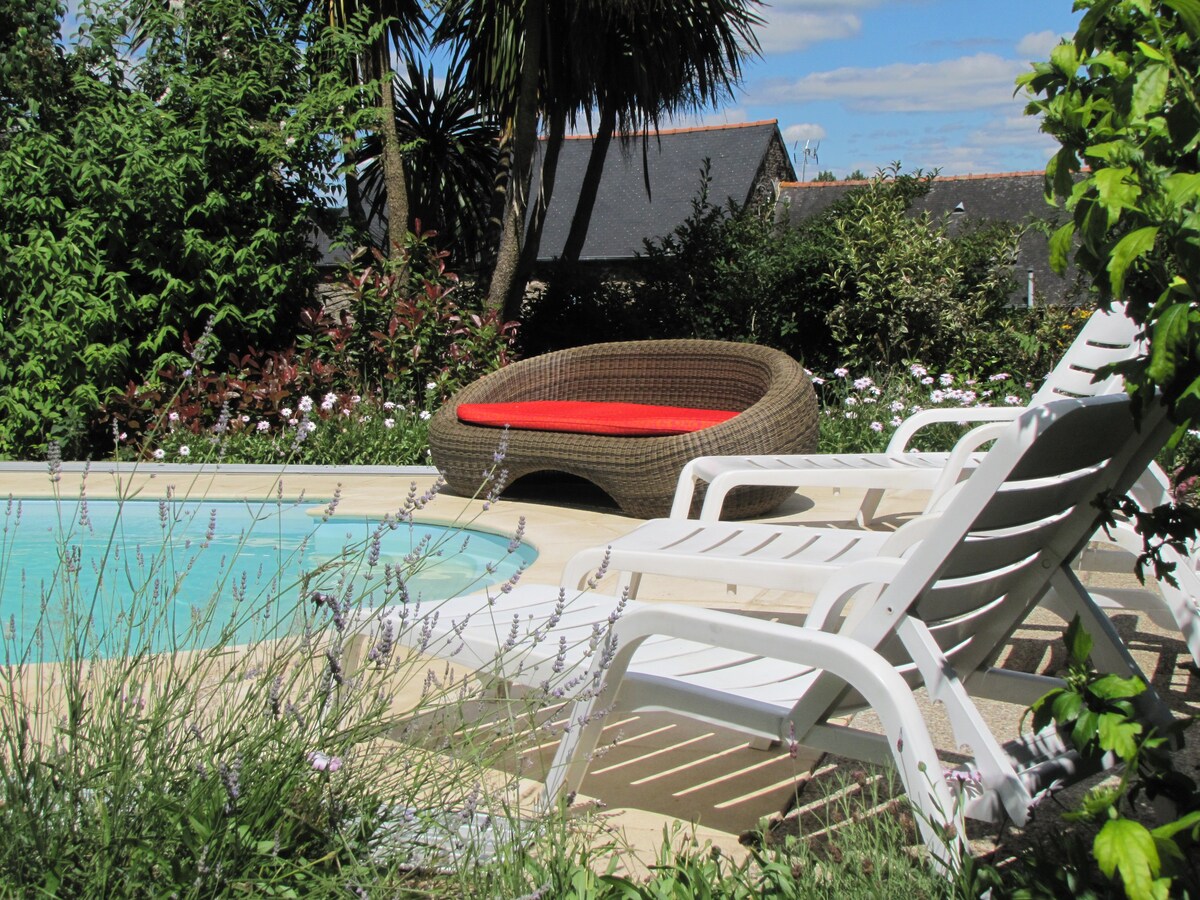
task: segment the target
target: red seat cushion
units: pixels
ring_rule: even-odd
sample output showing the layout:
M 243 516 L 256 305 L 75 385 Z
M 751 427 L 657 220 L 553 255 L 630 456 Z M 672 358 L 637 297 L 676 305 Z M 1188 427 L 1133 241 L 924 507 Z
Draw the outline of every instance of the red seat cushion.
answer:
M 471 424 L 531 430 L 557 431 L 598 435 L 641 436 L 665 436 L 693 432 L 718 424 L 739 414 L 735 411 L 715 410 L 615 402 L 545 400 L 502 403 L 479 403 L 458 405 L 457 412 L 459 420 Z

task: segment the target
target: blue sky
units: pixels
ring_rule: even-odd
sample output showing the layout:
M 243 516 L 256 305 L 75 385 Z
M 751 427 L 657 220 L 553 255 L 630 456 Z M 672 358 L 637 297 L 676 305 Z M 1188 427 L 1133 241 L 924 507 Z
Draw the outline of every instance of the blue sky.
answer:
M 1036 120 L 1024 115 L 1024 101 L 1013 93 L 1015 79 L 1034 60 L 1046 59 L 1054 43 L 1073 32 L 1077 18 L 1070 0 L 771 0 L 759 10 L 766 23 L 758 30 L 763 56 L 747 64 L 743 88 L 732 102 L 698 120 L 707 125 L 777 119 L 799 176 L 805 169 L 803 149 L 807 140 L 817 155 L 807 163 L 807 177 L 828 169 L 840 178 L 857 169 L 868 175 L 897 160 L 907 171 L 939 169 L 943 175 L 1041 170 L 1054 150 L 1054 141 L 1038 132 Z M 672 122 L 676 127 L 697 124 L 694 120 Z M 80 0 L 67 0 L 72 12 Z M 74 32 L 72 15 L 65 32 Z
M 907 170 L 939 168 L 943 175 L 1041 170 L 1054 150 L 1054 141 L 1038 132 L 1036 120 L 1023 114 L 1025 102 L 1013 94 L 1015 78 L 1034 60 L 1045 59 L 1060 37 L 1071 35 L 1078 19 L 1068 0 L 775 0 L 760 12 L 767 22 L 759 31 L 764 57 L 747 66 L 744 88 L 732 104 L 703 118 L 704 125 L 777 119 L 800 177 L 805 141 L 818 142 L 817 161 L 808 160 L 808 178 L 827 168 L 840 178 L 858 168 L 868 175 L 896 160 Z

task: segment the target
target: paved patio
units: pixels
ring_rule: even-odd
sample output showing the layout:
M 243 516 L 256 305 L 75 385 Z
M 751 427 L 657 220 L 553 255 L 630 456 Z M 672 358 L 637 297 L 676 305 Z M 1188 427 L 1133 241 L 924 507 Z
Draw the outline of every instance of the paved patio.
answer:
M 612 723 L 605 735 L 621 739 L 592 765 L 582 792 L 599 805 L 632 847 L 652 853 L 661 843 L 664 823 L 678 819 L 696 825 L 696 835 L 735 855 L 744 852 L 737 837 L 783 807 L 792 795 L 794 782 L 821 768 L 821 758 L 803 751 L 794 759 L 783 749 L 757 750 L 734 733 L 656 714 Z M 169 486 L 192 497 L 230 498 L 274 496 L 281 484 L 284 496 L 312 498 L 317 509 L 340 489 L 339 516 L 378 517 L 399 507 L 413 482 L 421 492 L 434 481 L 431 469 L 326 469 L 307 467 L 284 471 L 242 467 L 141 466 L 135 471 L 95 466 L 86 478 L 87 495 L 95 498 L 133 492 L 157 500 Z M 440 523 L 461 522 L 510 536 L 525 517 L 526 539 L 540 554 L 524 580 L 556 585 L 564 562 L 578 549 L 602 544 L 637 524 L 584 484 L 544 481 L 514 486 L 513 494 L 485 510 L 481 501 L 442 495 L 421 514 L 423 520 Z M 1114 620 L 1145 671 L 1178 711 L 1200 712 L 1200 679 L 1172 628 L 1143 614 L 1121 613 Z M 642 583 L 640 597 L 771 615 L 804 612 L 807 599 L 801 595 L 648 577 Z M 1014 637 L 1006 665 L 1051 672 L 1063 661 L 1057 642 L 1063 624 L 1047 613 L 1032 620 Z M 798 494 L 777 512 L 778 518 L 850 528 L 859 493 L 822 490 Z M 0 465 L 0 495 L 35 497 L 52 495 L 54 489 L 44 466 Z M 1135 594 L 1143 588 L 1126 572 L 1083 571 L 1084 584 L 1106 592 Z M 895 525 L 922 508 L 921 495 L 894 493 L 881 510 L 887 523 Z M 1022 710 L 995 702 L 984 711 L 1001 733 L 1016 733 Z M 67 465 L 56 487 L 66 499 L 78 496 L 83 472 Z M 940 747 L 953 751 L 935 710 L 928 711 Z M 1099 556 L 1101 569 L 1115 567 Z

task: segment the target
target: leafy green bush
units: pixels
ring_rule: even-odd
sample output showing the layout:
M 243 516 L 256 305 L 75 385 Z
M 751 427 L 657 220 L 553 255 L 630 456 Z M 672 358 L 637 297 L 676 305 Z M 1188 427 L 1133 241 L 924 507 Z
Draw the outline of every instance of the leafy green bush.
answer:
M 1023 348 L 1021 336 L 1039 332 L 1039 322 L 1063 319 L 1062 311 L 1010 308 L 1011 262 L 1021 230 L 1013 224 L 995 223 L 952 235 L 941 222 L 909 214 L 912 200 L 927 190 L 933 176 L 902 174 L 897 165 L 818 214 L 788 228 L 776 224 L 773 212 L 756 207 L 716 206 L 709 201 L 707 168 L 690 216 L 671 235 L 645 246 L 644 281 L 619 288 L 594 282 L 567 268 L 552 272 L 544 295 L 531 301 L 525 324 L 528 353 L 564 345 L 564 318 L 596 323 L 608 339 L 696 337 L 755 342 L 781 349 L 815 368 L 887 366 L 920 360 L 933 368 L 977 372 L 1003 367 L 1020 371 L 1041 369 L 1044 346 L 1036 337 Z M 576 329 L 576 340 L 591 339 L 594 329 Z
M 1063 269 L 1070 255 L 1091 280 L 1103 304 L 1111 298 L 1125 299 L 1132 318 L 1147 326 L 1150 355 L 1127 368 L 1127 379 L 1141 391 L 1158 385 L 1177 406 L 1180 421 L 1200 422 L 1200 251 L 1200 216 L 1200 164 L 1195 150 L 1200 127 L 1200 6 L 1193 0 L 1076 0 L 1075 9 L 1085 11 L 1072 41 L 1059 43 L 1048 61 L 1039 63 L 1017 83 L 1032 97 L 1026 111 L 1041 117 L 1041 127 L 1062 145 L 1047 166 L 1048 188 L 1073 215 L 1051 239 L 1052 262 Z
M 944 223 L 935 223 L 928 214 L 916 218 L 907 212 L 914 193 L 925 190 L 932 177 L 901 175 L 897 167 L 882 173 L 870 186 L 848 194 L 829 218 L 835 252 L 823 277 L 836 289 L 834 302 L 824 317 L 840 356 L 848 365 L 890 365 L 919 358 L 941 368 L 956 359 L 972 359 L 975 349 L 990 343 L 990 320 L 1008 304 L 1018 228 L 997 223 L 972 233 L 970 242 L 948 234 Z M 989 245 L 990 253 L 982 258 L 974 244 Z
M 271 1 L 216 0 L 198 5 L 141 4 L 141 19 L 130 22 L 123 3 L 83 9 L 84 39 L 67 51 L 49 34 L 34 48 L 0 42 L 0 71 L 37 57 L 25 80 L 10 81 L 0 106 L 0 456 L 40 455 L 52 436 L 71 454 L 86 454 L 96 438 L 94 412 L 131 379 L 144 378 L 171 358 L 183 335 L 213 321 L 216 339 L 230 347 L 286 345 L 316 281 L 309 236 L 339 145 L 331 136 L 353 121 L 358 95 L 327 73 L 326 60 L 355 49 L 316 37 L 312 19 Z M 55 4 L 39 0 L 38 10 L 55 12 Z
M 384 393 L 402 403 L 426 404 L 430 387 L 442 400 L 475 379 L 508 363 L 518 324 L 501 320 L 498 311 L 474 305 L 459 306 L 452 294 L 458 288 L 458 278 L 444 267 L 449 252 L 435 249 L 436 232 L 408 233 L 403 252 L 393 258 L 374 251 L 370 264 L 360 269 L 352 268 L 346 277 L 350 290 L 349 305 L 334 314 L 314 313 L 307 336 L 298 346 L 342 374 L 346 386 L 361 393 Z
M 1194 852 L 1200 844 L 1200 788 L 1194 778 L 1177 769 L 1170 756 L 1171 745 L 1197 717 L 1177 721 L 1167 729 L 1148 728 L 1139 716 L 1136 698 L 1148 689 L 1143 680 L 1096 673 L 1089 659 L 1093 642 L 1076 616 L 1064 635 L 1068 658 L 1064 686 L 1045 695 L 1030 708 L 1035 732 L 1053 723 L 1085 759 L 1098 760 L 1108 752 L 1121 761 L 1124 767 L 1117 785 L 1104 784 L 1090 790 L 1069 818 L 1099 824 L 1091 851 L 1102 873 L 1118 880 L 1131 900 L 1145 900 L 1172 895 L 1194 896 L 1200 888 L 1200 873 L 1195 866 Z M 1135 803 L 1140 797 L 1169 801 L 1170 820 L 1149 828 L 1139 819 Z
M 184 341 L 190 362 L 166 367 L 148 384 L 134 384 L 105 407 L 119 457 L 204 461 L 220 458 L 230 462 L 259 463 L 295 462 L 334 465 L 369 464 L 424 464 L 428 462 L 426 422 L 437 407 L 462 386 L 508 362 L 516 324 L 500 323 L 495 313 L 459 306 L 451 296 L 458 280 L 444 269 L 445 252 L 433 249 L 434 233 L 410 234 L 404 253 L 393 259 L 375 253 L 373 265 L 347 274 L 350 303 L 336 315 L 315 307 L 301 314 L 304 331 L 296 346 L 283 351 L 233 353 L 222 365 L 208 364 L 211 336 L 206 332 L 199 342 Z

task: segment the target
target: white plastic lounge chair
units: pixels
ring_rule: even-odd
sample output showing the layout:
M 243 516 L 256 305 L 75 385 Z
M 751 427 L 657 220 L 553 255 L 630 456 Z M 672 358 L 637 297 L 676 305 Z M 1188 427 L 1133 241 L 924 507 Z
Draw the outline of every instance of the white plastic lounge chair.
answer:
M 910 445 L 922 429 L 936 423 L 957 422 L 997 423 L 1014 420 L 1024 408 L 985 407 L 977 408 L 924 410 L 911 416 L 897 429 L 884 453 L 756 456 L 707 456 L 691 461 L 681 472 L 670 517 L 687 518 L 697 486 L 707 484 L 700 520 L 717 521 L 729 491 L 747 485 L 866 489 L 856 517 L 859 526 L 870 525 L 886 490 L 928 490 L 927 511 L 979 462 L 978 449 L 996 436 L 998 430 L 985 424 L 965 434 L 950 453 L 910 452 Z M 1065 397 L 1094 396 L 1123 391 L 1123 378 L 1115 373 L 1093 381 L 1094 374 L 1105 366 L 1131 359 L 1144 349 L 1138 337 L 1138 326 L 1126 316 L 1124 304 L 1114 304 L 1111 310 L 1095 312 L 1030 403 L 1031 407 Z M 1166 624 L 1165 611 L 1179 630 L 1195 664 L 1200 666 L 1200 580 L 1195 561 L 1164 547 L 1163 560 L 1176 564 L 1172 574 L 1177 583 L 1158 582 L 1161 604 L 1152 594 L 1139 598 L 1124 594 L 1121 602 L 1106 598 L 1103 602 L 1112 609 L 1130 608 L 1130 603 Z M 1131 492 L 1143 510 L 1169 502 L 1168 480 L 1157 464 L 1151 463 Z M 1142 540 L 1129 522 L 1120 521 L 1109 536 L 1119 548 L 1136 556 L 1142 549 Z
M 546 802 L 579 786 L 604 723 L 600 711 L 664 710 L 731 727 L 761 739 L 789 741 L 869 761 L 893 761 L 917 810 L 926 842 L 939 855 L 947 849 L 934 824 L 956 820 L 961 813 L 995 819 L 1004 811 L 1020 824 L 1044 788 L 1078 774 L 1078 760 L 1050 733 L 1002 746 L 976 708 L 974 697 L 987 696 L 1028 704 L 1058 681 L 990 668 L 1011 633 L 1050 588 L 1074 602 L 1096 641 L 1093 657 L 1100 668 L 1125 674 L 1138 671 L 1107 619 L 1098 611 L 1067 566 L 1095 529 L 1098 513 L 1090 502 L 1099 490 L 1124 489 L 1167 437 L 1160 409 L 1140 433 L 1133 427 L 1128 397 L 1116 396 L 1053 403 L 1027 412 L 999 439 L 973 476 L 953 492 L 941 513 L 921 519 L 921 539 L 906 545 L 896 557 L 873 553 L 844 566 L 829 563 L 814 605 L 802 627 L 688 606 L 630 601 L 623 609 L 615 597 L 584 593 L 568 603 L 559 588 L 526 584 L 500 595 L 456 598 L 418 616 L 397 608 L 375 612 L 402 625 L 401 640 L 508 682 L 532 686 L 550 684 L 565 668 L 587 666 L 596 693 L 573 707 L 547 781 Z M 980 790 L 957 805 L 910 689 L 920 685 L 946 706 L 957 747 L 971 747 Z M 837 717 L 866 706 L 877 711 L 886 733 L 878 736 L 839 722 Z M 803 548 L 782 566 L 817 581 Z M 1151 690 L 1143 695 L 1153 721 L 1170 719 Z M 795 528 L 821 542 L 823 530 Z
M 726 497 L 733 488 L 748 485 L 851 488 L 869 489 L 858 514 L 860 525 L 870 523 L 886 489 L 931 491 L 931 505 L 959 479 L 975 451 L 995 434 L 990 430 L 964 437 L 951 453 L 912 453 L 909 446 L 920 430 L 936 423 L 1013 421 L 1025 408 L 1016 407 L 977 407 L 973 408 L 922 410 L 902 422 L 883 453 L 863 453 L 754 456 L 706 456 L 690 461 L 681 472 L 670 514 L 671 518 L 687 518 L 697 486 L 707 484 L 699 519 L 709 521 L 719 519 Z M 1123 390 L 1123 379 L 1114 373 L 1093 381 L 1095 374 L 1105 366 L 1131 359 L 1141 351 L 1137 325 L 1125 315 L 1124 304 L 1114 304 L 1111 311 L 1095 311 L 1031 401 L 1030 407 L 1065 398 L 1102 395 Z

